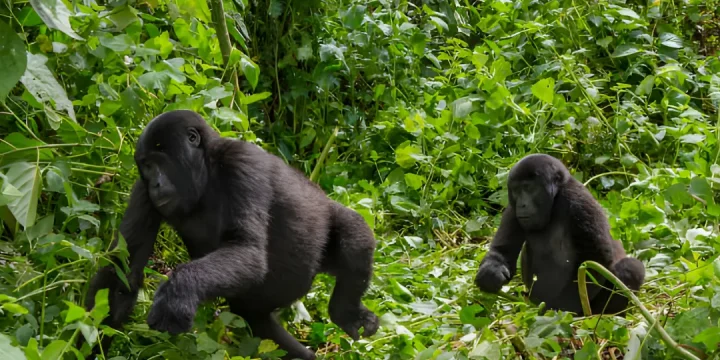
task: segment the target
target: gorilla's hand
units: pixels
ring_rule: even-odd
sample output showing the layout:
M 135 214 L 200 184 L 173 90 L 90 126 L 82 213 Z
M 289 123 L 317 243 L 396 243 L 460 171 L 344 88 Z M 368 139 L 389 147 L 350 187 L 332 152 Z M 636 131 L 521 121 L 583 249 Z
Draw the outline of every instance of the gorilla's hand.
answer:
M 501 288 L 505 284 L 511 279 L 511 274 L 506 264 L 502 261 L 493 257 L 486 257 L 479 268 L 475 279 L 475 283 L 482 291 L 490 293 L 497 293 Z
M 159 331 L 166 331 L 173 335 L 189 331 L 192 327 L 195 315 L 199 302 L 192 296 L 192 292 L 185 292 L 181 290 L 172 279 L 160 285 L 154 295 L 154 301 L 148 316 L 148 324 L 150 328 Z

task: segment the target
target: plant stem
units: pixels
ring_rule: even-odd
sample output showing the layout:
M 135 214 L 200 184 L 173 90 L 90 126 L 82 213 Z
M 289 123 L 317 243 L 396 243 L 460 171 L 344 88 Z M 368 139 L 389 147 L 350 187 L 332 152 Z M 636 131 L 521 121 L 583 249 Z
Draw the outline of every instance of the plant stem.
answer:
M 319 175 L 320 168 L 321 168 L 337 135 L 338 127 L 335 127 L 324 148 L 311 174 L 310 179 L 312 182 L 316 182 Z
M 612 273 L 599 263 L 592 261 L 586 261 L 578 268 L 578 286 L 582 305 L 585 316 L 591 316 L 591 311 L 587 291 L 586 276 L 586 269 L 589 268 L 596 271 L 607 279 L 620 289 L 620 292 L 634 303 L 639 309 L 644 318 L 649 322 L 658 333 L 667 346 L 674 350 L 682 357 L 689 360 L 699 360 L 701 359 L 686 350 L 676 343 L 644 306 L 642 303 L 629 288 Z
M 232 50 L 232 46 L 225 19 L 225 12 L 222 0 L 210 0 L 212 10 L 211 14 L 216 34 L 217 34 L 224 65 L 228 64 L 230 55 Z

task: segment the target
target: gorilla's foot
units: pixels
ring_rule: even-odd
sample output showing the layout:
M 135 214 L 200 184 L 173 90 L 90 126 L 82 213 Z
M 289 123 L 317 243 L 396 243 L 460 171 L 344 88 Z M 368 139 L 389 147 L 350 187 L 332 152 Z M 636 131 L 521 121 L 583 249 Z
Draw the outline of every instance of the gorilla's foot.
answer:
M 346 309 L 341 309 L 344 311 L 335 311 L 330 314 L 331 320 L 347 333 L 352 338 L 357 341 L 360 337 L 359 330 L 363 327 L 363 337 L 369 337 L 375 334 L 379 327 L 379 318 L 372 312 L 364 306 L 362 304 L 360 308 L 354 311 L 349 311 Z

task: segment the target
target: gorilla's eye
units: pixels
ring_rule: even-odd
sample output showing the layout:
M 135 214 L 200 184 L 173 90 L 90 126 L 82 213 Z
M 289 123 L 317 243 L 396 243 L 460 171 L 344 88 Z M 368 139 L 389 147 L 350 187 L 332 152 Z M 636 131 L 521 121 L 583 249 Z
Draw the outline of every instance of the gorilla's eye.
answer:
M 197 146 L 199 145 L 200 141 L 200 137 L 196 129 L 192 128 L 189 128 L 188 130 L 187 137 L 188 135 L 188 140 L 192 145 Z
M 162 152 L 164 150 L 162 145 L 160 143 L 156 143 L 155 145 L 155 149 Z

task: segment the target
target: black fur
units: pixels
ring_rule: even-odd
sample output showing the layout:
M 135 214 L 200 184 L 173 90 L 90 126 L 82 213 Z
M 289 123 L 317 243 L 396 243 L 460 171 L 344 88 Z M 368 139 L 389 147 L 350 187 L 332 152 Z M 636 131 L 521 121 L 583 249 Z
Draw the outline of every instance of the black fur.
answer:
M 326 272 L 336 277 L 336 284 L 329 305 L 329 318 L 354 339 L 358 339 L 361 326 L 366 337 L 378 330 L 378 318 L 360 302 L 371 281 L 375 240 L 371 230 L 359 214 L 328 198 L 323 191 L 300 172 L 288 166 L 279 158 L 250 143 L 222 138 L 208 126 L 200 115 L 190 111 L 173 111 L 158 116 L 149 123 L 138 141 L 135 157 L 141 176 L 134 186 L 120 229 L 127 243 L 130 256 L 130 290 L 125 289 L 111 267 L 102 268 L 92 281 L 86 303 L 88 310 L 94 306 L 94 295 L 100 288 L 109 288 L 111 311 L 106 323 L 117 328 L 129 317 L 144 279 L 143 269 L 151 255 L 161 220 L 171 224 L 186 245 L 192 261 L 177 267 L 166 282 L 157 289 L 147 320 L 151 328 L 176 334 L 190 330 L 198 304 L 217 297 L 226 297 L 232 310 L 247 321 L 256 336 L 273 340 L 289 353 L 286 358 L 314 359 L 315 355 L 289 334 L 270 313 L 276 309 L 287 306 L 308 292 L 317 273 Z
M 509 203 L 502 216 L 501 223 L 488 252 L 481 263 L 475 279 L 476 285 L 483 291 L 495 293 L 515 275 L 516 262 L 522 248 L 521 262 L 523 283 L 530 289 L 530 298 L 534 303 L 545 302 L 549 309 L 563 310 L 582 314 L 577 283 L 577 271 L 580 264 L 588 260 L 596 261 L 610 270 L 631 289 L 637 291 L 644 281 L 645 271 L 643 264 L 638 260 L 627 256 L 620 242 L 611 238 L 609 224 L 600 205 L 580 182 L 573 178 L 565 166 L 558 160 L 548 155 L 534 154 L 524 158 L 513 167 L 508 177 L 508 191 Z M 606 288 L 611 284 L 602 277 L 591 271 L 595 279 L 605 287 L 597 286 L 588 281 L 588 293 L 593 314 L 614 314 L 624 312 L 629 300 L 620 294 L 614 294 Z

